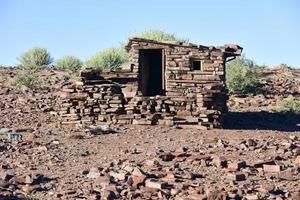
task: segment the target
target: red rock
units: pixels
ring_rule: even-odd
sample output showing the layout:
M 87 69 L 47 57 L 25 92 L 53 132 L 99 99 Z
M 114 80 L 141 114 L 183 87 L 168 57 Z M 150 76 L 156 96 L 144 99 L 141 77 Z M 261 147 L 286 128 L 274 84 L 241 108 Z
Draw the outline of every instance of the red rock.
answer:
M 110 176 L 100 176 L 96 178 L 94 182 L 96 185 L 100 185 L 100 186 L 104 187 L 110 184 L 111 183 L 111 179 Z
M 215 156 L 214 158 L 213 156 L 212 164 L 217 167 L 227 167 L 228 165 L 227 160 L 223 157 Z
M 264 183 L 266 184 L 261 184 L 259 190 L 264 192 L 267 193 L 265 192 L 270 192 L 274 191 L 275 187 L 275 185 L 271 183 Z
M 28 133 L 24 135 L 24 140 L 29 142 L 33 142 L 34 141 L 36 137 L 34 133 Z
M 8 181 L 10 179 L 14 176 L 14 170 L 1 170 L 0 173 L 0 179 Z
M 89 200 L 100 200 L 100 196 L 96 194 L 94 194 L 90 196 L 86 199 Z
M 224 194 L 220 191 L 216 190 L 209 191 L 211 190 L 207 190 L 206 192 L 207 196 L 207 200 L 213 200 L 220 199 L 226 199 L 226 197 L 224 198 Z
M 170 192 L 171 192 L 171 195 L 176 195 L 180 193 L 180 190 L 172 188 Z
M 207 195 L 201 194 L 192 194 L 188 195 L 186 199 L 191 200 L 206 200 L 207 199 Z
M 116 194 L 118 194 L 120 191 L 118 187 L 117 189 L 117 186 L 115 184 L 112 184 L 105 186 L 104 189 L 105 190 L 113 192 Z
M 295 177 L 293 172 L 289 171 L 281 171 L 283 172 L 279 172 L 279 178 L 283 180 L 292 181 L 297 180 L 297 177 Z
M 176 153 L 182 153 L 187 152 L 188 148 L 186 147 L 180 147 L 176 149 L 175 152 Z
M 138 176 L 133 175 L 131 176 L 132 184 L 130 184 L 134 187 L 139 187 L 139 186 L 144 184 L 146 177 L 144 175 Z
M 160 189 L 165 189 L 167 185 L 167 183 L 158 181 L 151 179 L 147 179 L 145 182 L 145 186 L 149 188 Z
M 187 147 L 181 147 L 177 148 L 174 152 L 174 154 L 177 156 L 182 156 L 186 155 L 186 153 L 188 149 Z
M 169 172 L 162 178 L 163 181 L 172 182 L 176 182 L 177 179 L 175 175 L 173 174 L 175 173 Z
M 264 164 L 263 167 L 264 172 L 269 173 L 276 173 L 280 172 L 280 166 L 278 165 L 270 165 Z
M 95 179 L 101 175 L 98 169 L 99 168 L 91 168 L 88 174 L 87 175 L 88 178 Z
M 256 194 L 248 194 L 244 196 L 246 198 L 244 199 L 251 200 L 256 200 L 260 199 L 258 195 Z
M 122 181 L 126 179 L 126 174 L 124 173 L 119 173 L 112 171 L 108 173 L 110 174 L 110 176 L 114 177 L 115 180 L 121 180 Z
M 30 175 L 26 175 L 25 179 L 25 183 L 28 184 L 32 184 L 33 182 L 34 181 L 32 176 Z
M 300 200 L 300 192 L 294 192 L 292 195 L 292 199 L 295 200 Z
M 27 185 L 23 185 L 21 188 L 22 191 L 28 194 L 32 193 L 33 191 L 41 189 L 40 188 L 40 186 L 38 185 L 31 185 L 25 184 Z
M 9 183 L 16 184 L 25 184 L 25 177 L 23 176 L 15 176 L 9 180 Z
M 132 175 L 137 176 L 145 176 L 146 178 L 147 175 L 143 170 L 137 167 L 135 167 L 131 173 Z
M 156 160 L 146 160 L 145 163 L 146 166 L 150 167 L 154 167 L 159 166 L 159 162 Z
M 300 155 L 298 155 L 295 160 L 295 162 L 294 160 L 295 165 L 300 167 Z
M 198 176 L 190 172 L 185 172 L 181 177 L 181 178 L 191 180 L 193 180 Z
M 242 168 L 246 167 L 246 162 L 244 161 L 236 161 L 238 162 L 234 162 L 227 165 L 229 166 L 227 167 L 229 171 L 235 172 L 236 171 L 240 170 Z
M 181 156 L 178 157 L 177 158 L 176 156 L 175 161 L 179 162 L 183 162 L 187 159 L 185 157 Z
M 140 189 L 142 194 L 143 194 L 143 197 L 147 199 L 151 199 L 152 194 L 153 195 L 156 195 L 158 193 L 159 189 L 155 188 L 145 187 L 142 186 L 138 189 Z
M 253 146 L 257 146 L 257 142 L 253 139 L 248 139 L 245 141 L 246 143 L 249 147 Z
M 104 190 L 101 192 L 101 200 L 103 199 L 104 200 L 110 200 L 117 199 L 117 197 L 115 193 L 110 191 Z
M 227 175 L 228 179 L 235 181 L 242 181 L 246 180 L 246 175 L 243 173 L 234 173 L 236 174 L 232 173 L 230 173 Z

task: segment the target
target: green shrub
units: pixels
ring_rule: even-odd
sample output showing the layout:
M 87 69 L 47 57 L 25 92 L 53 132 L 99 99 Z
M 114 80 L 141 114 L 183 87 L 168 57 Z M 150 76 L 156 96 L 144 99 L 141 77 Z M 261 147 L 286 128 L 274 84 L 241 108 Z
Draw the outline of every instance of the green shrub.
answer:
M 42 66 L 48 65 L 52 63 L 53 61 L 52 57 L 51 57 L 49 52 L 44 48 L 35 47 L 28 50 L 19 57 L 18 59 L 22 68 L 30 70 L 35 70 Z
M 25 87 L 31 89 L 35 89 L 39 88 L 40 84 L 39 80 L 37 75 L 29 71 L 23 74 L 17 75 L 15 80 L 16 84 L 16 86 L 20 88 Z
M 69 69 L 73 71 L 79 70 L 82 66 L 82 62 L 77 58 L 73 56 L 66 56 L 62 57 L 56 61 L 56 67 L 60 69 Z
M 186 42 L 190 41 L 187 39 L 179 38 L 174 34 L 167 33 L 163 31 L 159 30 L 151 29 L 149 29 L 135 35 L 134 37 L 138 37 L 147 39 L 151 40 L 160 41 L 173 41 Z
M 300 101 L 295 100 L 291 99 L 285 99 L 281 101 L 277 104 L 277 105 L 275 109 L 273 111 L 282 113 L 287 114 L 300 114 Z
M 122 64 L 126 62 L 127 62 L 128 58 L 127 52 L 123 49 L 119 48 L 108 48 L 110 49 L 106 49 L 97 53 L 86 60 L 85 64 L 87 67 L 99 69 L 113 69 L 111 70 L 119 69 Z
M 255 91 L 255 87 L 258 82 L 258 66 L 254 64 L 251 60 L 247 59 L 243 56 L 240 57 L 232 61 L 227 65 L 226 70 L 226 80 L 227 88 L 228 88 L 230 92 L 237 93 L 243 93 L 243 94 L 256 92 Z

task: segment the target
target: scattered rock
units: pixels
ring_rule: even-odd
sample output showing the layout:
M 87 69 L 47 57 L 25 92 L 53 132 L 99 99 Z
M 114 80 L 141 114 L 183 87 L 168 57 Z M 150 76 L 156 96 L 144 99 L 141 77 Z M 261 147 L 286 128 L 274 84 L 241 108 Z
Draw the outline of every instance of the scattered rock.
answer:
M 104 187 L 109 185 L 111 182 L 111 177 L 107 175 L 103 175 L 105 176 L 98 176 L 95 180 L 94 182 L 95 184 L 100 186 L 104 188 Z
M 171 161 L 175 158 L 175 157 L 176 156 L 171 153 L 165 153 L 167 154 L 163 154 L 159 157 L 163 160 L 161 161 L 167 161 L 165 162 Z
M 242 168 L 245 168 L 246 166 L 246 162 L 244 161 L 235 161 L 237 162 L 229 163 L 227 168 L 229 169 L 227 170 L 234 172 L 234 171 L 238 171 Z
M 295 162 L 294 160 L 295 165 L 300 167 L 300 155 L 298 155 L 295 160 Z
M 280 172 L 280 166 L 278 165 L 272 165 L 264 164 L 263 167 L 263 169 L 265 173 L 276 173 Z
M 114 133 L 118 132 L 114 129 L 113 129 L 106 125 L 100 125 L 98 126 L 89 126 L 87 129 L 91 134 L 96 135 L 107 134 Z
M 246 180 L 246 175 L 243 173 L 229 173 L 227 176 L 229 180 L 238 181 L 242 181 Z
M 266 161 L 258 161 L 253 164 L 253 167 L 258 168 L 263 168 L 263 165 L 275 165 L 275 162 L 273 160 L 270 160 Z
M 217 167 L 220 168 L 218 167 L 222 167 L 224 168 L 228 166 L 228 162 L 227 161 L 224 157 L 215 156 L 214 158 L 213 156 L 212 164 Z
M 87 175 L 88 178 L 94 179 L 98 178 L 101 174 L 97 168 L 91 168 L 88 174 Z
M 133 186 L 134 187 L 139 187 L 140 185 L 144 185 L 144 184 L 146 177 L 142 175 L 140 176 L 132 175 L 128 181 L 128 184 Z
M 145 186 L 150 188 L 159 189 L 163 189 L 167 188 L 168 184 L 167 186 L 167 183 L 158 181 L 153 179 L 147 179 L 145 182 Z

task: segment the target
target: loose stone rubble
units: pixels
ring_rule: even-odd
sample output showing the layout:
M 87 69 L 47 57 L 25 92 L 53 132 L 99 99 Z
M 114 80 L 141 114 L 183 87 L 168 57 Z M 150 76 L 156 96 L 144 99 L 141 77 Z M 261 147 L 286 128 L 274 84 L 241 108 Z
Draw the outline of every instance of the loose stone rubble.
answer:
M 300 150 L 300 140 L 297 138 L 286 140 L 286 143 L 294 147 L 283 145 L 279 141 L 270 139 L 268 144 L 276 146 L 277 151 L 282 148 L 286 150 L 285 153 L 281 153 L 269 160 L 259 161 L 254 158 L 247 160 L 239 160 L 244 156 L 238 157 L 231 157 L 230 152 L 243 150 L 260 153 L 264 148 L 272 148 L 272 146 L 265 146 L 265 141 L 257 140 L 255 147 L 247 145 L 243 147 L 244 141 L 234 142 L 223 140 L 215 141 L 220 144 L 219 147 L 210 147 L 209 142 L 197 148 L 179 148 L 170 152 L 158 151 L 153 159 L 140 162 L 132 162 L 128 160 L 118 160 L 83 172 L 84 176 L 82 182 L 78 187 L 73 190 L 78 192 L 66 196 L 68 197 L 86 199 L 181 199 L 271 199 L 288 199 L 299 198 L 300 180 L 300 168 L 293 160 Z M 223 152 L 222 157 L 209 154 L 214 151 Z M 289 191 L 283 188 L 288 184 L 292 184 L 293 189 Z M 63 196 L 63 194 L 58 194 L 58 196 Z
M 234 138 L 232 134 L 227 138 L 216 136 L 214 132 L 209 133 L 214 137 L 208 137 L 207 133 L 190 130 L 191 141 L 183 141 L 178 136 L 186 138 L 182 129 L 151 128 L 142 137 L 135 133 L 144 130 L 140 127 L 133 128 L 119 127 L 114 134 L 96 135 L 89 135 L 85 133 L 83 137 L 78 137 L 77 133 L 70 133 L 67 137 L 62 134 L 57 135 L 40 133 L 36 130 L 24 133 L 22 140 L 9 141 L 3 134 L 0 140 L 0 158 L 1 162 L 0 175 L 0 198 L 15 197 L 33 199 L 129 199 L 230 199 L 299 199 L 300 181 L 300 138 L 296 135 L 283 135 L 274 137 L 270 136 L 261 138 Z M 166 137 L 174 139 L 167 139 L 164 143 L 156 137 L 160 129 L 160 133 L 173 132 Z M 98 147 L 116 149 L 117 154 L 110 150 L 97 151 Z M 117 149 L 124 146 L 125 141 L 128 141 L 127 150 L 123 152 Z M 143 145 L 133 148 L 134 137 L 137 143 L 143 141 Z M 160 144 L 157 149 L 152 146 L 158 142 Z M 111 158 L 104 162 L 103 156 Z M 188 146 L 178 146 L 179 142 Z M 124 131 L 124 135 L 116 135 Z M 148 144 L 151 138 L 153 143 Z M 151 147 L 150 153 L 147 144 Z M 114 143 L 115 147 L 109 147 Z M 164 134 L 159 135 L 164 138 Z M 120 140 L 119 144 L 116 139 Z

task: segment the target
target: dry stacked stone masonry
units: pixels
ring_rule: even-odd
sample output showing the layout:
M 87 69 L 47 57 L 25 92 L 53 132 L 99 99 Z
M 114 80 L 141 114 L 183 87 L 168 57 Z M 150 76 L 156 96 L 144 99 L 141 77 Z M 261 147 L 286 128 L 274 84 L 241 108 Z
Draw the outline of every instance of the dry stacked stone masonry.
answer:
M 160 42 L 138 38 L 131 38 L 125 48 L 129 54 L 129 59 L 128 68 L 116 71 L 107 71 L 85 70 L 81 72 L 82 82 L 67 85 L 62 88 L 63 93 L 62 98 L 60 115 L 63 124 L 126 124 L 149 125 L 159 124 L 160 125 L 196 126 L 200 128 L 213 128 L 222 126 L 222 116 L 227 110 L 226 102 L 227 98 L 225 82 L 225 66 L 226 62 L 233 59 L 241 54 L 242 48 L 237 45 L 226 45 L 219 47 L 196 45 L 190 43 L 170 42 Z

